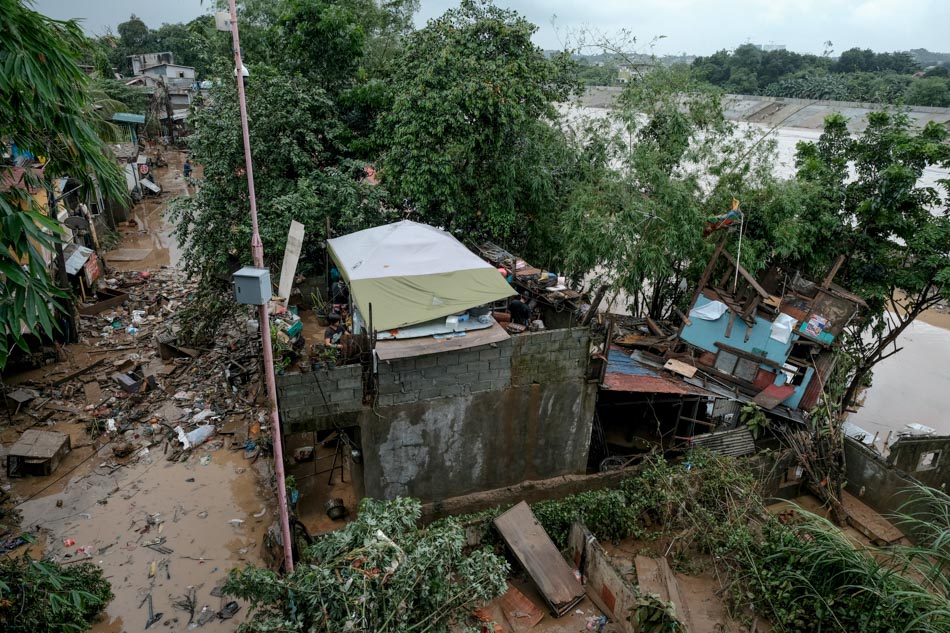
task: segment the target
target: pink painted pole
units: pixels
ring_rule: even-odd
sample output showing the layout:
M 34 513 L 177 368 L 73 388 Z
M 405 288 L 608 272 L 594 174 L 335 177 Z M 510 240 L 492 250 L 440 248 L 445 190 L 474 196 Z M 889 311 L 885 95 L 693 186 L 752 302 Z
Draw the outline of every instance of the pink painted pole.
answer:
M 268 302 L 260 306 L 260 323 L 264 361 L 264 370 L 268 395 L 268 405 L 271 409 L 271 414 L 278 502 L 286 570 L 288 574 L 293 572 L 292 546 L 285 478 L 280 423 L 277 405 L 277 398 L 269 320 Z M 241 58 L 235 0 L 229 0 L 230 15 L 243 139 L 253 232 L 251 246 L 254 266 L 264 267 L 263 244 L 259 235 L 256 200 L 243 75 L 243 63 Z

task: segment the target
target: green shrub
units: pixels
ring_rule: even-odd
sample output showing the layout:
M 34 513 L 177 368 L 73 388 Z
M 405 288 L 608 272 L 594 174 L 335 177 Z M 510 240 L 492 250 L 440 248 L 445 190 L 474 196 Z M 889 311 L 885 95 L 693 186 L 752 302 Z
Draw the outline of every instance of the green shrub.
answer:
M 9 633 L 23 633 L 85 631 L 90 627 L 93 620 L 113 597 L 109 583 L 105 579 L 99 566 L 87 562 L 64 566 L 48 561 L 38 561 L 25 554 L 20 557 L 0 557 L 0 630 Z

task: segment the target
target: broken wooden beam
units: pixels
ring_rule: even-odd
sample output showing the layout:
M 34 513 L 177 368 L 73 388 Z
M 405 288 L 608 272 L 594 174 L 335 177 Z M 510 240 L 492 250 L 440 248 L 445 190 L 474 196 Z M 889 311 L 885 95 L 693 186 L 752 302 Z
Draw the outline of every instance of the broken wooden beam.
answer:
M 52 382 L 51 385 L 55 387 L 63 384 L 97 367 L 103 363 L 105 359 L 100 359 L 81 369 L 67 375 Z
M 765 290 L 751 274 L 738 263 L 728 251 L 723 250 L 722 254 L 731 264 L 735 266 L 739 273 L 762 298 L 768 298 L 772 295 Z

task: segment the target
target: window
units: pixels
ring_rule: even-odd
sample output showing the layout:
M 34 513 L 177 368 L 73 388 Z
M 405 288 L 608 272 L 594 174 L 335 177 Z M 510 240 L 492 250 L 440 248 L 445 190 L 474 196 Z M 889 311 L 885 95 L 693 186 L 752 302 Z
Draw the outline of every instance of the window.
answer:
M 185 77 L 185 73 L 183 72 L 179 72 L 178 75 L 179 78 L 183 78 Z
M 933 451 L 921 453 L 916 470 L 921 471 L 934 469 L 937 467 L 940 455 L 940 451 Z

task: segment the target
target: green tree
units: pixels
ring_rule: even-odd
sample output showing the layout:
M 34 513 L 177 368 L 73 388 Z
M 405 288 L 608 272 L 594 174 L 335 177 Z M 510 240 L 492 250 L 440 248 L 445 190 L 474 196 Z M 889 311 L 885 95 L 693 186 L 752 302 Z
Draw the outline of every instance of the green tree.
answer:
M 939 107 L 950 107 L 950 80 L 942 77 L 933 76 L 933 77 L 917 79 L 911 83 L 904 94 L 904 101 L 908 105 Z
M 490 237 L 518 248 L 525 243 L 530 222 L 547 222 L 554 176 L 542 161 L 546 150 L 537 144 L 548 136 L 545 127 L 558 116 L 553 103 L 565 100 L 578 85 L 574 78 L 574 64 L 566 53 L 548 57 L 530 41 L 537 28 L 516 13 L 485 2 L 466 0 L 429 24 L 410 36 L 393 78 L 394 104 L 384 124 L 389 143 L 382 160 L 381 175 L 397 200 L 405 200 L 423 221 L 467 234 L 470 238 Z
M 838 283 L 865 299 L 869 307 L 864 319 L 850 327 L 845 340 L 853 369 L 842 399 L 843 407 L 852 405 L 876 364 L 900 351 L 897 340 L 922 313 L 950 296 L 950 219 L 947 214 L 947 180 L 940 181 L 937 188 L 918 185 L 921 175 L 930 166 L 950 166 L 950 149 L 947 128 L 933 123 L 915 131 L 906 115 L 877 112 L 868 116 L 868 126 L 860 137 L 851 138 L 843 115 L 828 116 L 820 142 L 799 144 L 797 159 L 799 180 L 813 184 L 822 195 L 815 202 L 814 213 L 832 223 L 832 231 L 822 249 L 829 256 L 845 255 L 845 261 L 838 276 Z M 856 178 L 849 175 L 848 164 L 853 165 Z
M 47 217 L 41 203 L 29 191 L 53 191 L 55 178 L 68 175 L 87 187 L 99 186 L 107 196 L 122 200 L 126 195 L 124 177 L 94 129 L 95 120 L 88 94 L 89 80 L 77 64 L 87 43 L 80 28 L 74 21 L 60 22 L 43 16 L 16 0 L 0 0 L 3 18 L 0 24 L 0 74 L 0 156 L 7 156 L 14 145 L 19 152 L 45 157 L 46 163 L 41 173 L 19 171 L 9 163 L 0 163 L 0 176 L 3 182 L 22 184 L 4 187 L 0 195 L 0 367 L 4 366 L 13 343 L 28 352 L 28 345 L 20 330 L 24 323 L 32 334 L 51 336 L 54 331 L 54 312 L 68 295 L 56 287 L 49 276 L 41 249 L 52 251 L 61 240 L 61 228 L 55 220 Z
M 589 131 L 587 147 L 601 147 L 598 176 L 583 181 L 572 194 L 567 211 L 559 222 L 564 268 L 576 279 L 596 277 L 595 285 L 606 284 L 609 293 L 627 295 L 631 312 L 666 319 L 674 306 L 682 307 L 690 282 L 697 278 L 712 246 L 703 237 L 706 217 L 727 211 L 732 196 L 743 200 L 772 182 L 771 145 L 756 138 L 744 137 L 724 117 L 720 92 L 694 79 L 686 68 L 656 69 L 627 86 L 617 102 L 615 128 L 602 125 Z M 772 248 L 747 248 L 744 244 L 742 258 L 747 267 L 756 271 L 772 253 Z M 763 201 L 748 222 L 777 218 L 777 222 L 789 221 L 778 213 L 767 212 L 763 207 L 771 203 L 767 195 L 759 194 L 755 201 Z M 763 244 L 768 237 L 763 228 Z
M 232 571 L 224 591 L 251 602 L 253 614 L 239 629 L 247 633 L 282 631 L 368 631 L 390 633 L 416 630 L 449 633 L 453 623 L 468 616 L 472 609 L 506 591 L 507 562 L 484 548 L 466 554 L 465 531 L 452 520 L 420 530 L 416 525 L 422 509 L 418 501 L 402 498 L 385 502 L 363 499 L 356 519 L 343 528 L 320 537 L 306 552 L 292 575 L 283 578 L 270 571 L 252 567 Z
M 363 183 L 363 165 L 348 160 L 340 140 L 346 133 L 336 115 L 335 105 L 323 89 L 266 66 L 251 66 L 252 78 L 247 87 L 248 114 L 255 167 L 256 192 L 261 234 L 268 262 L 280 261 L 291 219 L 305 224 L 308 244 L 302 261 L 323 261 L 316 248 L 326 236 L 326 223 L 329 218 L 335 231 L 346 232 L 382 223 L 384 189 Z M 195 131 L 188 140 L 193 160 L 203 166 L 203 180 L 194 195 L 174 200 L 170 212 L 177 224 L 175 232 L 180 244 L 187 245 L 183 261 L 188 273 L 226 272 L 234 262 L 249 262 L 251 225 L 236 88 L 233 80 L 216 84 L 211 91 L 210 105 L 197 109 L 191 121 Z

